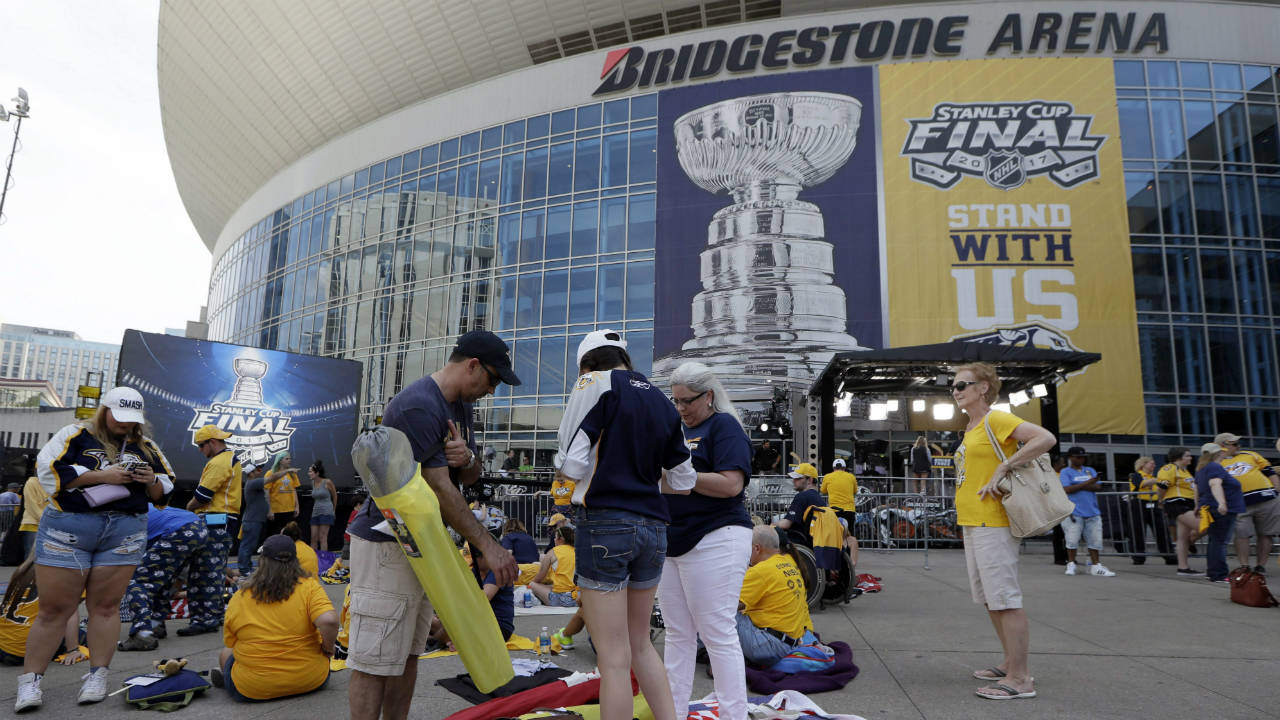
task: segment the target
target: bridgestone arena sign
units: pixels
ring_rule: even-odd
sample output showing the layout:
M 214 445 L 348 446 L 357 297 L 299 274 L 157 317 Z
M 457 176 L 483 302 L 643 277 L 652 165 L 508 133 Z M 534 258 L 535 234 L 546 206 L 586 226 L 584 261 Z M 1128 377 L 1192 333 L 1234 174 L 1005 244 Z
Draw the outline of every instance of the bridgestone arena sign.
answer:
M 769 70 L 810 67 L 825 62 L 837 66 L 852 57 L 854 62 L 876 62 L 888 59 L 955 56 L 963 51 L 969 15 L 958 15 L 939 18 L 908 18 L 897 22 L 886 20 L 776 31 L 768 35 L 746 33 L 731 40 L 715 39 L 651 51 L 638 46 L 608 52 L 594 96 L 634 89 L 652 88 L 714 77 L 724 72 L 748 74 L 762 68 Z M 1077 54 L 1113 52 L 1138 53 L 1151 49 L 1163 54 L 1170 46 L 1165 13 L 1153 13 L 1142 19 L 1138 13 L 1082 12 L 1067 14 L 1046 12 L 1027 15 L 1008 13 L 987 42 L 986 54 L 1009 53 L 1018 55 Z

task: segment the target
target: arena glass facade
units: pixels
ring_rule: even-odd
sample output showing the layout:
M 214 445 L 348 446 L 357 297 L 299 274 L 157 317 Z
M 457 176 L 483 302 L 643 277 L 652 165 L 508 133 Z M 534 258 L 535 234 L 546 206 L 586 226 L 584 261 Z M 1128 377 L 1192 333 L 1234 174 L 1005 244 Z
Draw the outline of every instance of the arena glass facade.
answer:
M 442 365 L 454 338 L 469 329 L 488 327 L 510 343 L 522 387 L 502 389 L 480 408 L 486 446 L 552 449 L 570 382 L 573 350 L 583 333 L 605 326 L 625 331 L 639 370 L 649 371 L 654 317 L 655 141 L 659 95 L 652 92 L 585 104 L 494 125 L 418 147 L 323 182 L 246 228 L 216 261 L 209 290 L 210 339 L 361 360 L 365 365 L 363 418 L 370 422 L 399 388 Z M 1277 122 L 1280 69 L 1272 65 L 1163 59 L 1114 60 L 1131 237 L 1147 437 L 1068 435 L 1062 441 L 1158 449 L 1177 443 L 1196 445 L 1225 427 L 1246 435 L 1246 446 L 1269 447 L 1280 432 L 1280 384 L 1275 367 L 1280 350 L 1280 133 Z

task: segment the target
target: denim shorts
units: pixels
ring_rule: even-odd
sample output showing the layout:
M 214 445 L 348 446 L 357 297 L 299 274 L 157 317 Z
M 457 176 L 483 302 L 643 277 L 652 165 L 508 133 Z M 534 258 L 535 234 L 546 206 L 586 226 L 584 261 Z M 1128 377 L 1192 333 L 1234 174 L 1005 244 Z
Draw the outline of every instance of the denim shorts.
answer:
M 548 605 L 554 607 L 578 607 L 578 603 L 574 598 L 572 592 L 549 592 Z
M 310 523 L 313 526 L 332 526 L 335 521 L 335 515 L 316 515 L 311 518 Z
M 605 592 L 614 592 L 628 588 L 645 589 L 656 587 L 660 579 L 666 552 L 666 523 L 661 520 L 627 511 L 611 509 L 589 510 L 584 508 L 577 514 L 575 543 L 577 584 L 581 589 Z
M 1088 549 L 1102 550 L 1102 519 L 1100 515 L 1084 518 L 1072 515 L 1061 523 L 1064 532 L 1065 546 L 1069 549 L 1078 549 L 1082 539 Z
M 147 515 L 110 511 L 76 513 L 59 511 L 50 505 L 42 515 L 36 540 L 36 565 L 86 571 L 93 567 L 106 566 L 136 566 L 140 564 L 145 552 L 147 540 Z

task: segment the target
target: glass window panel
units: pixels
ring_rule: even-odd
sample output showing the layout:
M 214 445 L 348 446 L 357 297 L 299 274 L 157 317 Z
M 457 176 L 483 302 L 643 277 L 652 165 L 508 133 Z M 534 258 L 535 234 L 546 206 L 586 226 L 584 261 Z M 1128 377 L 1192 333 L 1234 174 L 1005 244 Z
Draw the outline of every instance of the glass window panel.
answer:
M 602 230 L 600 234 L 600 253 L 619 252 L 625 250 L 626 210 L 627 199 L 624 197 L 606 198 L 602 203 Z
M 1267 286 L 1270 290 L 1270 297 L 1271 307 L 1275 313 L 1280 314 L 1280 253 L 1274 252 L 1268 252 L 1266 261 L 1267 265 L 1267 275 L 1269 279 Z
M 626 267 L 627 284 L 626 289 L 626 316 L 628 320 L 649 318 L 653 316 L 654 310 L 654 263 L 650 261 L 628 263 Z
M 573 131 L 575 123 L 575 111 L 572 109 L 558 111 L 552 114 L 551 121 L 551 133 L 556 134 Z
M 655 196 L 651 194 L 631 196 L 629 203 L 628 222 L 628 250 L 653 249 L 656 231 L 656 224 L 655 220 L 656 208 Z
M 1147 64 L 1147 71 L 1150 85 L 1156 87 L 1178 87 L 1178 79 L 1176 63 L 1172 61 L 1149 61 Z
M 432 244 L 431 277 L 442 277 L 449 272 L 449 264 L 453 251 L 453 237 L 449 227 L 436 228 L 432 233 L 433 240 Z
M 547 220 L 545 260 L 568 257 L 570 253 L 571 237 L 571 219 L 572 207 L 567 205 L 553 207 L 548 210 Z
M 369 182 L 369 169 L 365 168 L 356 172 L 355 177 L 355 183 L 354 190 L 358 191 L 368 186 Z
M 612 187 L 627 184 L 627 134 L 619 133 L 605 136 L 602 156 L 601 187 Z
M 500 147 L 502 143 L 502 127 L 496 126 L 482 130 L 481 137 L 481 148 L 486 150 Z
M 1217 161 L 1219 157 L 1217 134 L 1214 124 L 1216 116 L 1211 102 L 1185 101 L 1185 107 L 1188 154 L 1191 160 Z
M 1254 189 L 1252 177 L 1240 175 L 1228 175 L 1224 177 L 1226 189 L 1227 217 L 1230 234 L 1247 237 L 1257 237 L 1260 233 L 1254 203 Z
M 522 384 L 511 388 L 511 395 L 516 396 L 523 396 L 536 394 L 536 379 L 538 375 L 538 351 L 539 341 L 535 339 L 512 341 L 512 363 L 514 372 L 522 379 Z
M 579 192 L 599 188 L 600 147 L 601 141 L 598 137 L 576 141 L 576 156 L 574 164 L 574 190 Z
M 1201 313 L 1201 306 L 1199 286 L 1199 262 L 1195 251 L 1190 249 L 1172 249 L 1166 251 L 1166 264 L 1168 271 L 1169 292 L 1172 311 L 1176 313 Z
M 1153 150 L 1147 104 L 1145 100 L 1120 99 L 1118 102 L 1123 158 L 1152 158 Z
M 1280 136 L 1277 132 L 1276 107 L 1272 105 L 1250 104 L 1248 108 L 1252 152 L 1255 162 L 1262 164 L 1280 164 Z
M 563 336 L 553 338 L 542 338 L 541 343 L 541 352 L 538 381 L 538 392 L 542 394 L 561 394 L 565 383 L 567 339 Z
M 1271 69 L 1265 66 L 1249 65 L 1244 65 L 1244 84 L 1246 89 L 1255 92 L 1269 93 L 1274 91 L 1274 85 L 1272 79 Z
M 543 243 L 545 234 L 546 214 L 546 209 L 537 209 L 523 213 L 521 232 L 520 257 L 521 262 L 537 261 L 543 259 Z
M 508 214 L 500 217 L 498 224 L 498 239 L 499 261 L 501 265 L 512 265 L 518 261 L 520 216 L 516 214 Z
M 523 154 L 519 153 L 503 156 L 502 161 L 501 194 L 501 203 L 507 203 L 521 200 L 521 181 L 523 173 Z
M 1140 351 L 1144 391 L 1170 393 L 1176 391 L 1174 361 L 1169 327 L 1139 325 Z
M 1173 100 L 1153 100 L 1151 104 L 1152 126 L 1157 159 L 1185 159 L 1186 146 L 1180 102 Z
M 1250 161 L 1250 136 L 1248 130 L 1246 118 L 1246 106 L 1241 102 L 1229 103 L 1220 103 L 1215 104 L 1219 117 L 1220 145 L 1222 152 L 1222 160 L 1230 162 L 1238 162 L 1242 163 Z
M 1220 178 L 1220 175 L 1194 174 L 1192 180 L 1196 211 L 1196 216 L 1198 232 L 1202 235 L 1222 235 L 1226 233 L 1226 226 Z
M 439 143 L 439 162 L 444 162 L 458 158 L 458 141 L 456 137 Z
M 430 236 L 427 232 L 415 236 L 413 253 L 414 275 L 417 280 L 424 280 L 430 277 Z
M 1119 87 L 1140 87 L 1146 85 L 1142 60 L 1115 60 L 1114 65 L 1115 84 Z
M 623 315 L 624 285 L 624 275 L 625 269 L 622 264 L 600 266 L 598 294 L 597 322 L 609 322 L 621 320 Z
M 574 145 L 570 142 L 551 145 L 548 163 L 549 167 L 548 196 L 554 196 L 568 193 L 572 191 L 573 174 L 573 161 Z
M 656 128 L 634 131 L 631 135 L 629 166 L 629 181 L 634 184 L 652 182 L 656 179 Z
M 541 284 L 542 278 L 540 273 L 528 273 L 519 276 L 518 297 L 516 315 L 516 327 L 535 327 L 540 325 L 540 310 L 542 302 Z
M 1235 395 L 1245 394 L 1244 377 L 1242 368 L 1241 347 L 1238 328 L 1233 327 L 1210 327 L 1208 331 L 1209 339 L 1209 355 L 1212 361 L 1214 393 L 1218 395 L 1226 394 Z
M 1247 315 L 1267 315 L 1267 304 L 1262 253 L 1254 251 L 1236 249 L 1233 253 L 1233 262 L 1235 270 L 1235 286 L 1239 294 L 1239 313 Z
M 652 371 L 653 357 L 653 331 L 646 330 L 644 331 L 632 331 L 627 333 L 628 347 L 628 353 L 632 359 L 634 369 L 644 375 L 650 375 Z
M 629 103 L 625 98 L 604 103 L 604 120 L 605 124 L 611 124 L 628 121 L 629 115 Z
M 1200 62 L 1184 62 L 1181 64 L 1182 78 L 1182 86 L 1192 88 L 1210 88 L 1211 86 L 1209 66 L 1208 63 Z
M 479 152 L 481 143 L 480 140 L 480 132 L 476 131 L 460 137 L 459 155 L 464 156 L 474 154 Z
M 1182 406 L 1180 412 L 1182 421 L 1181 428 L 1183 434 L 1205 437 L 1213 435 L 1215 426 L 1212 413 L 1210 408 Z
M 378 269 L 378 247 L 374 245 L 370 245 L 363 248 L 363 254 L 361 280 L 360 290 L 365 291 L 374 289 L 377 285 Z
M 1157 203 L 1153 173 L 1127 171 L 1125 175 L 1125 182 L 1130 232 L 1141 234 L 1156 234 L 1160 233 L 1159 222 L 1159 214 L 1156 207 Z
M 1180 326 L 1174 328 L 1176 367 L 1179 383 L 1179 392 L 1184 393 L 1198 393 L 1205 394 L 1210 393 L 1207 351 L 1203 328 L 1199 326 Z
M 598 233 L 597 217 L 598 213 L 598 203 L 594 201 L 575 203 L 573 214 L 572 247 L 572 255 L 577 256 L 592 254 L 596 253 Z
M 550 115 L 541 115 L 533 117 L 527 119 L 526 136 L 529 139 L 540 138 L 544 137 L 548 134 L 550 123 Z
M 1158 179 L 1163 229 L 1166 234 L 1190 234 L 1194 231 L 1191 220 L 1192 212 L 1189 183 L 1186 175 L 1179 173 L 1160 173 Z
M 436 164 L 439 159 L 439 145 L 430 145 L 421 149 L 421 167 L 426 168 Z
M 652 94 L 648 95 L 631 97 L 631 118 L 634 120 L 639 119 L 656 117 L 657 111 L 657 94 Z
M 460 166 L 458 170 L 458 185 L 457 194 L 460 199 L 457 207 L 459 212 L 475 209 L 474 199 L 477 195 L 477 185 L 479 173 L 479 168 L 477 164 L 471 163 Z
M 1270 238 L 1280 238 L 1280 177 L 1270 176 L 1259 176 L 1256 178 L 1258 193 L 1258 206 L 1260 211 L 1262 236 Z M 1273 276 L 1272 283 L 1280 281 L 1280 276 Z
M 1137 308 L 1140 311 L 1167 311 L 1166 280 L 1163 264 L 1163 253 L 1159 248 L 1136 247 L 1132 248 L 1134 278 Z
M 543 282 L 542 325 L 548 326 L 565 324 L 569 302 L 569 275 L 568 270 L 560 269 L 545 272 Z
M 598 104 L 577 107 L 577 127 L 579 130 L 598 126 L 601 120 L 601 106 Z
M 479 163 L 478 189 L 477 188 L 478 197 L 485 201 L 480 204 L 486 207 L 496 204 L 499 199 L 500 158 L 490 158 Z
M 1251 432 L 1254 437 L 1268 439 L 1280 437 L 1280 414 L 1273 410 L 1252 410 L 1250 414 L 1252 419 Z
M 487 279 L 480 279 L 473 282 L 474 300 L 474 328 L 485 329 L 490 327 L 490 308 L 492 304 L 492 282 Z
M 596 296 L 596 267 L 591 267 L 571 269 L 570 276 L 570 298 L 569 323 L 578 323 L 591 322 L 595 320 Z
M 385 179 L 385 167 L 383 163 L 379 163 L 370 167 L 369 172 L 369 184 L 374 185 Z
M 409 172 L 419 168 L 421 153 L 419 150 L 414 150 L 407 153 L 402 156 L 402 172 Z
M 1247 329 L 1241 333 L 1241 347 L 1246 386 L 1243 393 L 1253 397 L 1277 395 L 1277 375 L 1272 342 L 1268 333 L 1252 331 Z
M 1241 67 L 1235 64 L 1213 63 L 1213 79 L 1215 89 L 1222 90 L 1244 90 L 1241 81 Z
M 517 278 L 513 276 L 499 278 L 498 286 L 499 290 L 498 303 L 499 311 L 497 329 L 502 330 L 514 329 L 516 320 Z
M 543 147 L 528 151 L 525 157 L 523 200 L 529 200 L 545 197 L 547 188 L 548 152 L 547 148 Z
M 386 172 L 385 174 L 387 178 L 393 178 L 401 174 L 401 167 L 402 161 L 401 157 L 397 156 L 386 161 Z
M 1201 270 L 1204 293 L 1205 311 L 1209 313 L 1236 314 L 1234 285 L 1232 279 L 1231 266 L 1228 250 L 1202 249 L 1200 253 Z
M 504 144 L 510 144 L 518 142 L 522 142 L 525 138 L 525 122 L 521 120 L 505 124 L 504 127 Z

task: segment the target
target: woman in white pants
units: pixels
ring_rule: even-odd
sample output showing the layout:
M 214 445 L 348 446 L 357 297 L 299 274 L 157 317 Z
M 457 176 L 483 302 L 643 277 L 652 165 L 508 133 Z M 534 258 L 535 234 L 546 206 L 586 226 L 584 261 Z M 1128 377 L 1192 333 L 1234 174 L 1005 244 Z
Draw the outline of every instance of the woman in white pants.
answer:
M 678 718 L 687 716 L 699 638 L 706 648 L 712 668 L 720 719 L 743 720 L 748 716 L 744 661 L 736 629 L 737 605 L 751 550 L 751 521 L 744 504 L 744 489 L 749 480 L 752 456 L 750 442 L 726 392 L 708 366 L 692 362 L 679 366 L 671 376 L 671 394 L 682 421 L 698 482 L 688 495 L 665 495 L 671 518 L 667 536 L 667 554 L 658 593 L 666 628 L 664 659 Z

